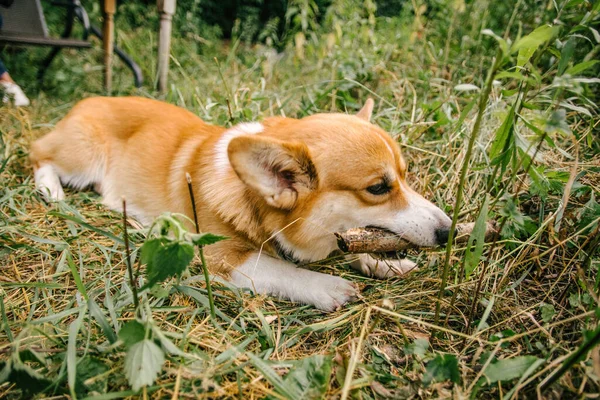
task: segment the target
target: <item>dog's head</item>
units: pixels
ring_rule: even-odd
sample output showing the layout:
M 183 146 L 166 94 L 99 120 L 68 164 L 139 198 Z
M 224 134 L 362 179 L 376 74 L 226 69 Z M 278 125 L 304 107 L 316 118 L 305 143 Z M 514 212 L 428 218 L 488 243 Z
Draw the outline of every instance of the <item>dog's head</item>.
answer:
M 356 227 L 372 226 L 387 229 L 420 246 L 432 246 L 445 243 L 452 222 L 444 212 L 410 188 L 406 180 L 407 165 L 400 152 L 397 143 L 383 130 L 369 122 L 374 102 L 370 98 L 357 116 L 341 114 L 317 114 L 300 120 L 275 118 L 266 120 L 263 126 L 251 135 L 240 135 L 231 140 L 228 147 L 228 158 L 237 175 L 262 201 L 261 210 L 262 218 L 282 248 L 296 259 L 311 261 L 323 258 L 337 248 L 334 233 Z

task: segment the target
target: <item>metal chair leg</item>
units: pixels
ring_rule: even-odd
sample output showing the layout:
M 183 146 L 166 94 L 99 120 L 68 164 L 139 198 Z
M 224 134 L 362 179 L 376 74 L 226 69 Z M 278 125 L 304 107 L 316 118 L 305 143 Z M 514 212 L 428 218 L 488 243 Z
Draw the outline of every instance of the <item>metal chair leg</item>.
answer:
M 91 33 L 103 41 L 102 32 L 96 27 L 91 25 L 89 18 L 87 13 L 78 0 L 71 0 L 70 4 L 62 4 L 68 7 L 67 16 L 67 21 L 62 37 L 66 38 L 70 36 L 72 32 L 75 17 L 81 21 L 84 29 L 83 40 L 87 40 Z M 139 89 L 143 84 L 143 76 L 141 68 L 122 50 L 115 45 L 114 51 L 117 55 L 128 67 L 132 72 L 134 76 L 134 84 Z M 38 81 L 42 84 L 45 73 L 56 56 L 57 56 L 61 49 L 60 47 L 53 47 L 51 51 L 48 55 L 42 62 L 42 66 L 38 72 Z
M 90 31 L 90 24 L 89 17 L 87 13 L 83 7 L 79 5 L 79 6 L 75 7 L 74 11 L 77 18 L 79 19 L 83 26 L 84 31 L 82 37 L 83 40 L 88 40 L 89 35 Z
M 53 47 L 47 57 L 42 61 L 42 65 L 38 72 L 37 78 L 39 83 L 42 84 L 45 73 L 50 65 L 61 49 L 60 47 Z M 70 37 L 73 27 L 74 20 L 75 14 L 74 7 L 68 7 L 67 14 L 67 19 L 66 23 L 65 28 L 61 36 L 62 38 L 66 38 Z M 77 0 L 72 3 L 78 2 Z
M 115 45 L 114 47 L 114 51 L 118 56 L 128 67 L 132 72 L 134 76 L 134 83 L 137 88 L 141 87 L 143 83 L 143 77 L 141 69 L 138 64 L 134 61 L 121 49 Z M 99 28 L 91 24 L 90 28 L 90 32 L 101 40 L 103 40 L 103 35 Z

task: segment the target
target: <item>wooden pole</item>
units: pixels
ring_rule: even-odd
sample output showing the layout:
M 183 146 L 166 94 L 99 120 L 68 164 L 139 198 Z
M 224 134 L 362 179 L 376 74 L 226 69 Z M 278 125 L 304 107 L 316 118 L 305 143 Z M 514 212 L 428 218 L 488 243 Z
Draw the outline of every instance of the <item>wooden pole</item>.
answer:
M 104 61 L 104 84 L 107 95 L 110 95 L 112 90 L 112 65 L 114 46 L 114 15 L 116 11 L 116 0 L 104 0 L 104 18 L 103 29 Z
M 174 15 L 176 7 L 176 0 L 158 0 L 157 3 L 159 11 L 161 15 L 159 36 L 158 49 L 158 89 L 160 93 L 165 93 L 167 89 L 168 73 L 169 69 L 170 47 L 172 24 L 172 16 Z

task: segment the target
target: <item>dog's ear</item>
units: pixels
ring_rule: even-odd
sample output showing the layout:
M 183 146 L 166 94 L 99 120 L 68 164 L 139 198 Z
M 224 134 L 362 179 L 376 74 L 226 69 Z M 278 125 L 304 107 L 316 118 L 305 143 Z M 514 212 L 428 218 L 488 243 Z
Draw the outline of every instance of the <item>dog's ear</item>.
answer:
M 295 142 L 285 142 L 275 139 L 258 136 L 240 136 L 233 139 L 228 146 L 228 156 L 233 169 L 242 181 L 265 199 L 268 204 L 277 208 L 287 210 L 292 209 L 298 201 L 318 186 L 318 179 L 316 170 L 310 156 L 308 148 L 304 144 Z
M 372 98 L 368 98 L 363 106 L 356 116 L 368 122 L 370 121 L 372 114 L 374 106 L 374 102 Z

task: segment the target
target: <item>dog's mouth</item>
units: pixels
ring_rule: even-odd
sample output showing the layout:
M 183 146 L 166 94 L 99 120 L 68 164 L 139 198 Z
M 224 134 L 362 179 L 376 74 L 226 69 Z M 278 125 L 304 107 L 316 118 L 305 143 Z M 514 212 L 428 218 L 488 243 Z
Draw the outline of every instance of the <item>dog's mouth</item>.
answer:
M 369 229 L 375 229 L 389 233 L 391 235 L 398 236 L 399 234 L 392 231 L 388 228 L 380 227 L 382 226 L 372 225 L 368 225 L 364 228 Z

